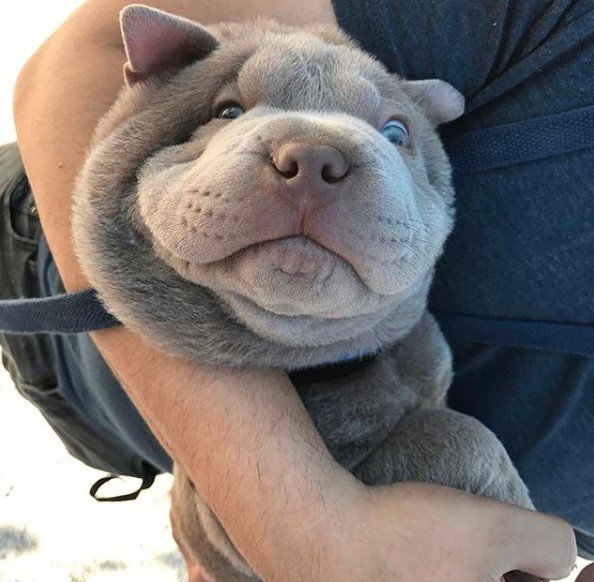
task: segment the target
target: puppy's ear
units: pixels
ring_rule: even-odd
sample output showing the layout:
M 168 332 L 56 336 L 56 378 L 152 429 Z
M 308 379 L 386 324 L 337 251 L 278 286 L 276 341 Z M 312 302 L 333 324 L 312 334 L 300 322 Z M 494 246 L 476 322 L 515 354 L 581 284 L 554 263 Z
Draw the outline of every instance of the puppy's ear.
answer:
M 447 82 L 436 79 L 428 79 L 430 80 L 410 81 L 404 81 L 403 86 L 406 93 L 410 95 L 413 100 L 423 108 L 431 120 L 438 125 L 452 121 L 462 115 L 465 107 L 465 98 L 460 92 Z
M 197 23 L 144 5 L 129 5 L 120 12 L 120 20 L 122 35 L 128 60 L 124 67 L 125 80 L 128 86 L 167 71 L 174 71 L 205 57 L 217 47 L 218 43 L 211 33 Z

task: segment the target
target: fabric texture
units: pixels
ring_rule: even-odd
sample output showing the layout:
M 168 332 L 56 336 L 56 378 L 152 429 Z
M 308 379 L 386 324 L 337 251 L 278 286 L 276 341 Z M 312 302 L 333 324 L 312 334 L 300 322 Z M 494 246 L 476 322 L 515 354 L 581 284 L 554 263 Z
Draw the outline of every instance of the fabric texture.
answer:
M 129 459 L 135 459 L 128 471 L 145 461 L 163 472 L 170 472 L 172 468 L 172 460 L 160 445 L 115 377 L 92 341 L 89 334 L 77 334 L 75 335 L 50 335 L 55 357 L 58 381 L 62 394 L 72 408 L 83 417 L 90 419 L 99 427 L 102 433 L 108 435 L 120 444 L 121 449 Z M 66 293 L 45 239 L 42 235 L 39 242 L 38 276 L 42 298 Z
M 592 108 L 594 97 L 594 3 L 590 0 L 527 0 L 523 2 L 484 0 L 479 2 L 416 0 L 333 0 L 340 26 L 393 71 L 411 79 L 433 77 L 444 79 L 463 92 L 467 99 L 467 113 L 442 131 L 447 148 L 459 147 L 470 133 L 483 131 L 484 140 L 496 139 L 498 132 L 518 133 L 523 124 L 555 119 L 555 123 L 533 137 L 541 144 L 550 142 L 551 156 L 532 160 L 530 141 L 520 142 L 504 162 L 481 168 L 472 173 L 458 166 L 457 155 L 453 156 L 458 220 L 438 269 L 430 304 L 431 310 L 470 317 L 573 326 L 594 325 L 594 150 L 590 144 L 570 152 L 556 146 L 583 132 L 583 126 L 567 124 L 563 116 L 574 110 Z M 594 535 L 594 359 L 590 356 L 499 346 L 466 341 L 445 329 L 454 351 L 456 377 L 449 397 L 452 407 L 483 420 L 502 440 L 528 486 L 537 508 L 566 518 L 578 530 L 582 554 L 590 557 L 593 544 L 583 541 Z

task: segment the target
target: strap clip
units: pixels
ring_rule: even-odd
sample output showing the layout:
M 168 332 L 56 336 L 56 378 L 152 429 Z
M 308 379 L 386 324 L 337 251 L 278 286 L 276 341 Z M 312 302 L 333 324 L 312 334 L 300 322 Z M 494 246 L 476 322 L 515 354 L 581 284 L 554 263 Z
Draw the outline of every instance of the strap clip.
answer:
M 154 467 L 144 461 L 142 465 L 144 473 L 140 487 L 136 491 L 126 494 L 119 495 L 111 497 L 101 497 L 97 495 L 98 492 L 101 487 L 108 482 L 119 477 L 119 475 L 114 474 L 110 474 L 100 479 L 93 484 L 89 492 L 89 493 L 96 501 L 103 502 L 112 502 L 131 501 L 137 499 L 141 491 L 150 488 L 153 484 L 158 473 Z

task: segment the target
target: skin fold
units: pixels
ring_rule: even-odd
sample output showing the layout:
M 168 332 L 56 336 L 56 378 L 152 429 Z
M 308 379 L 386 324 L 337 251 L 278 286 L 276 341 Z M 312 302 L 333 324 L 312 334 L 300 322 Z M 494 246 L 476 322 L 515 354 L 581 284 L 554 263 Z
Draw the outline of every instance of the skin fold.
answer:
M 411 480 L 445 485 L 531 508 L 528 493 L 498 439 L 478 421 L 447 409 L 444 398 L 451 379 L 451 357 L 445 341 L 425 307 L 432 271 L 453 224 L 451 171 L 435 130 L 437 125 L 463 113 L 463 98 L 453 87 L 436 80 L 410 82 L 391 76 L 338 30 L 330 27 L 292 28 L 271 21 L 204 27 L 153 9 L 133 5 L 122 13 L 122 28 L 128 59 L 125 69 L 127 86 L 99 126 L 75 191 L 74 230 L 81 265 L 107 307 L 129 327 L 166 351 L 208 363 L 293 370 L 379 352 L 372 365 L 337 380 L 304 384 L 298 391 L 318 430 L 335 459 L 368 486 Z M 207 579 L 228 581 L 259 579 L 234 546 L 216 517 L 179 465 L 175 467 L 172 510 L 178 541 L 191 562 L 199 562 Z M 391 143 L 382 130 L 395 118 L 405 127 L 405 142 Z M 238 116 L 227 120 L 216 112 L 235 106 Z

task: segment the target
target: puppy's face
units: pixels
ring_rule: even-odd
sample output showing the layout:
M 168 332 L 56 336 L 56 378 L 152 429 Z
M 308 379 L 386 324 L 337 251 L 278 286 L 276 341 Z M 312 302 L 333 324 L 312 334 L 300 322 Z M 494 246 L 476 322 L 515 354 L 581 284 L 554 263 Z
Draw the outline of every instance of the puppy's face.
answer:
M 335 31 L 298 31 L 274 25 L 246 27 L 227 25 L 209 29 L 142 7 L 129 7 L 123 17 L 123 30 L 128 52 L 127 77 L 133 91 L 173 62 L 180 66 L 192 51 L 220 60 L 220 70 L 212 69 L 205 120 L 184 142 L 159 150 L 141 165 L 137 183 L 139 219 L 151 235 L 156 254 L 185 280 L 212 289 L 241 321 L 258 334 L 286 345 L 320 345 L 328 337 L 343 339 L 354 336 L 354 327 L 371 327 L 396 305 L 415 293 L 426 293 L 428 280 L 452 225 L 450 170 L 434 130 L 437 123 L 455 118 L 463 109 L 463 99 L 451 86 L 439 81 L 409 83 L 397 78 Z M 147 46 L 147 37 L 166 30 L 167 44 Z M 185 87 L 203 82 L 204 72 L 193 78 L 191 65 L 185 72 Z

